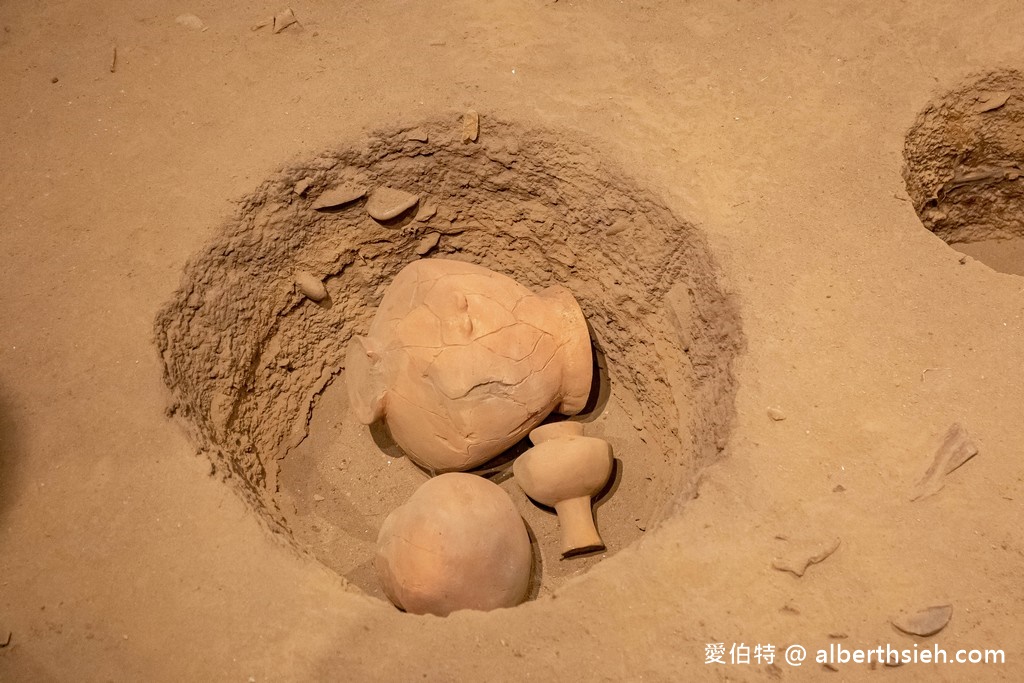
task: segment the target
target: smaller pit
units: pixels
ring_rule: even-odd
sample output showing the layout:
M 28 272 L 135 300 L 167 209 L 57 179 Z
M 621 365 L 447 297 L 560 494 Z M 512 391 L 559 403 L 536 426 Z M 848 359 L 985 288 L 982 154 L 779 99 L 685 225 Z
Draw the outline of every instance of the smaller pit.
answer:
M 959 251 L 1002 273 L 1024 276 L 1024 219 L 1020 210 L 1024 203 L 1024 76 L 1017 70 L 1001 70 L 972 77 L 959 87 L 935 99 L 921 112 L 906 138 L 904 177 L 909 195 L 924 226 Z

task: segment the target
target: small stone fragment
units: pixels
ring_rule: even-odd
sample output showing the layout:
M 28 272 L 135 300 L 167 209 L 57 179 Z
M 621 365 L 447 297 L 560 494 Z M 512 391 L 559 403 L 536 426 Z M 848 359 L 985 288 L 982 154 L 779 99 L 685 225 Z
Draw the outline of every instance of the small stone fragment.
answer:
M 325 500 L 324 496 L 323 496 L 319 494 L 314 494 L 312 499 L 316 502 L 321 502 Z
M 551 258 L 567 267 L 573 267 L 576 265 L 577 261 L 575 254 L 565 245 L 556 245 L 551 248 L 550 253 Z
M 327 190 L 320 194 L 311 207 L 315 210 L 325 210 L 339 207 L 357 200 L 363 197 L 366 193 L 365 189 L 356 187 L 351 185 L 341 185 Z
M 622 233 L 630 227 L 630 222 L 624 218 L 620 218 L 613 223 L 613 225 L 606 229 L 606 235 L 610 236 Z
M 415 253 L 421 256 L 426 254 L 436 247 L 439 242 L 440 236 L 437 232 L 426 234 L 421 240 L 420 240 L 415 249 Z
M 407 132 L 406 136 L 406 140 L 426 143 L 429 139 L 429 134 L 422 128 L 415 128 Z
M 914 613 L 904 614 L 891 620 L 892 625 L 901 631 L 910 635 L 915 635 L 924 637 L 933 635 L 943 629 L 949 622 L 953 612 L 952 605 L 942 605 L 929 607 Z
M 373 191 L 368 200 L 366 206 L 368 214 L 377 221 L 385 221 L 393 219 L 403 214 L 418 203 L 419 196 L 389 187 L 382 187 Z
M 783 557 L 774 559 L 771 566 L 777 570 L 789 572 L 801 578 L 810 565 L 820 563 L 834 553 L 842 541 L 837 537 L 829 541 L 799 544 L 795 543 L 791 545 L 791 549 Z
M 769 407 L 767 410 L 767 414 L 770 419 L 774 421 L 781 421 L 786 419 L 786 415 L 780 408 L 774 407 Z
M 416 222 L 425 222 L 434 216 L 437 212 L 436 206 L 432 204 L 421 204 L 414 219 Z
M 328 294 L 323 282 L 308 271 L 299 270 L 295 272 L 294 280 L 295 284 L 301 293 L 314 302 L 320 302 L 327 298 Z
M 967 434 L 965 429 L 958 423 L 954 423 L 947 431 L 933 458 L 932 462 L 922 477 L 916 484 L 910 500 L 915 501 L 929 497 L 937 493 L 943 488 L 945 476 L 958 468 L 977 454 L 978 450 Z
M 273 33 L 275 34 L 279 33 L 289 26 L 298 23 L 298 19 L 291 8 L 288 8 L 274 16 L 273 22 Z
M 183 14 L 175 17 L 175 22 L 178 24 L 194 30 L 205 31 L 207 27 L 199 17 L 193 14 Z
M 311 180 L 308 178 L 303 178 L 294 185 L 293 189 L 294 193 L 300 196 L 304 196 L 311 184 Z
M 58 83 L 59 82 L 59 78 L 56 76 L 55 76 L 51 78 L 51 83 L 54 84 Z
M 464 143 L 476 142 L 479 134 L 479 114 L 473 110 L 468 110 L 463 117 L 463 129 L 462 138 Z
M 265 27 L 273 25 L 273 17 L 267 17 L 250 27 L 250 31 L 257 31 Z

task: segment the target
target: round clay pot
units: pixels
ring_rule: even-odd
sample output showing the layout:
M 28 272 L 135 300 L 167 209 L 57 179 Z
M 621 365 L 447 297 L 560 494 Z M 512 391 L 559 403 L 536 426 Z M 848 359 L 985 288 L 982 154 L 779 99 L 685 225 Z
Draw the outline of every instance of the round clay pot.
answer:
M 405 503 L 386 518 L 380 530 L 375 564 L 379 580 L 388 598 L 398 607 L 410 613 L 443 616 L 460 609 L 488 610 L 519 605 L 527 596 L 532 564 L 532 551 L 526 526 L 508 495 L 497 485 L 476 475 L 448 472 L 427 481 Z

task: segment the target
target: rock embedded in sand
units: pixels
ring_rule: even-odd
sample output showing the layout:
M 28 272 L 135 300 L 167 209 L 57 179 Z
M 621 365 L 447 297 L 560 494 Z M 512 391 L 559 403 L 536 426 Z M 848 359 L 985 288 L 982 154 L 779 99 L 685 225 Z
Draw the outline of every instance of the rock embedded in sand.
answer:
M 424 142 L 428 142 L 429 138 L 428 132 L 422 128 L 415 128 L 410 130 L 406 134 L 406 139 L 410 141 Z
M 336 208 L 350 203 L 362 198 L 366 193 L 365 189 L 346 184 L 334 187 L 325 191 L 319 195 L 312 205 L 313 210 L 324 210 Z
M 415 253 L 421 256 L 426 254 L 436 247 L 439 242 L 440 236 L 437 232 L 425 235 L 418 243 L 415 249 Z
M 943 629 L 950 621 L 953 610 L 951 605 L 934 606 L 912 613 L 901 615 L 891 621 L 892 625 L 901 631 L 910 635 L 915 635 L 924 637 L 933 635 Z
M 293 192 L 300 196 L 304 196 L 308 190 L 311 184 L 311 178 L 304 178 L 295 183 L 293 187 Z
M 606 229 L 606 235 L 611 236 L 621 233 L 627 230 L 632 225 L 629 221 L 623 218 L 618 218 L 611 226 Z
M 419 196 L 389 187 L 380 187 L 372 192 L 366 204 L 367 213 L 374 219 L 378 221 L 387 221 L 398 217 L 410 209 L 418 203 Z
M 508 494 L 496 484 L 474 474 L 448 473 L 432 478 L 417 489 L 405 504 L 395 510 L 383 521 L 378 538 L 375 566 L 381 586 L 392 603 L 410 613 L 444 616 L 461 609 L 489 610 L 519 605 L 527 597 L 532 565 L 532 551 L 526 526 Z
M 315 302 L 320 302 L 327 298 L 328 294 L 323 282 L 308 271 L 300 270 L 295 272 L 294 279 L 295 284 L 303 295 Z
M 767 410 L 767 414 L 770 419 L 774 421 L 782 421 L 786 419 L 786 415 L 780 408 L 774 407 L 768 407 Z
M 464 114 L 463 119 L 462 140 L 466 143 L 477 141 L 479 133 L 479 114 L 473 110 L 469 110 Z

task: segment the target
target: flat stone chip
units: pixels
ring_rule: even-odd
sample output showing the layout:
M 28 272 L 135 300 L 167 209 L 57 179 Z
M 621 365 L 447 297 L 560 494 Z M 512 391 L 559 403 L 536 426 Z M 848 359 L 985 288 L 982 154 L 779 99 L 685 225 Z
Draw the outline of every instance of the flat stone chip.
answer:
M 415 128 L 406 132 L 406 139 L 412 141 L 416 141 L 425 143 L 429 141 L 429 134 L 424 128 Z
M 479 133 L 479 114 L 473 110 L 465 112 L 463 119 L 463 125 L 462 140 L 466 143 L 477 141 Z
M 837 537 L 829 541 L 798 544 L 794 544 L 789 552 L 785 556 L 772 560 L 772 567 L 777 570 L 789 572 L 798 577 L 802 577 L 809 566 L 821 562 L 833 554 L 839 547 L 841 540 Z
M 319 195 L 316 201 L 312 204 L 312 208 L 316 210 L 325 210 L 339 207 L 357 200 L 363 197 L 366 193 L 365 189 L 359 188 L 349 185 L 340 185 L 325 191 Z
M 368 214 L 377 221 L 385 221 L 393 219 L 403 214 L 418 203 L 419 196 L 389 187 L 382 187 L 373 191 L 368 200 L 366 207 Z
M 943 605 L 930 607 L 911 614 L 905 614 L 891 620 L 892 626 L 905 633 L 924 637 L 933 635 L 943 629 L 949 622 L 953 612 L 952 605 Z

